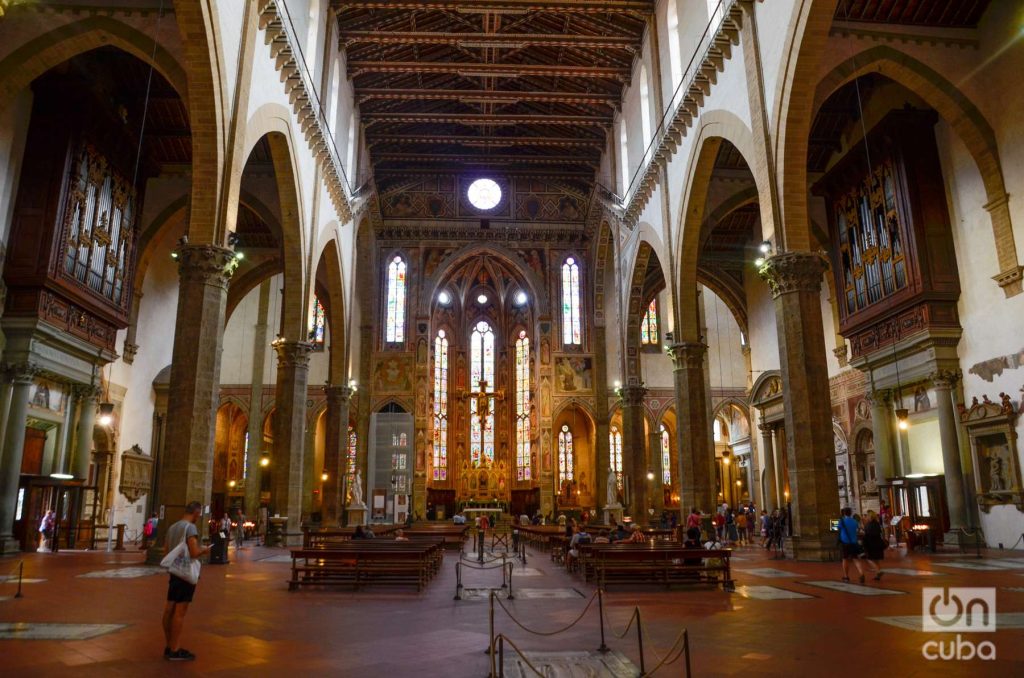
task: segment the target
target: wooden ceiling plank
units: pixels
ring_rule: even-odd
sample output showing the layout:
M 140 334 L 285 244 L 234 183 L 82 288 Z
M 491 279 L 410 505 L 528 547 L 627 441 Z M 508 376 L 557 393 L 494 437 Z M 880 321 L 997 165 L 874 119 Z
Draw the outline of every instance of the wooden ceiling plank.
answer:
M 349 31 L 342 33 L 340 39 L 341 45 L 346 47 L 357 44 L 398 44 L 402 45 L 425 44 L 460 46 L 474 48 L 482 46 L 509 49 L 535 45 L 604 49 L 623 49 L 631 51 L 636 50 L 636 40 L 628 36 L 591 36 L 570 34 L 522 33 L 511 34 L 503 33 L 494 34 L 463 32 L 420 32 Z
M 561 13 L 650 14 L 654 9 L 654 0 L 457 0 L 333 0 L 332 6 L 335 11 L 343 11 L 351 9 L 405 11 L 414 10 L 442 10 L 475 13 L 481 12 L 500 13 L 539 12 Z
M 348 63 L 350 75 L 354 77 L 370 73 L 455 73 L 468 77 L 516 77 L 522 74 L 544 75 L 580 78 L 599 78 L 625 80 L 630 74 L 630 69 L 621 67 L 585 66 L 571 66 L 542 64 L 472 63 L 457 61 L 450 62 L 422 61 L 377 61 L 359 60 Z

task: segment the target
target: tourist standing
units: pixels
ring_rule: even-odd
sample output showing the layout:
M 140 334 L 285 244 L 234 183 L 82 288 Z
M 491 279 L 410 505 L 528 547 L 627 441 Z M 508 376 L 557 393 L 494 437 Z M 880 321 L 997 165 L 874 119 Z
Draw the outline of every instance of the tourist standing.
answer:
M 246 521 L 246 517 L 239 508 L 236 514 L 235 540 L 236 544 L 236 551 L 243 548 L 245 535 L 244 532 L 244 525 Z
M 196 585 L 179 577 L 174 574 L 170 574 L 167 598 L 162 620 L 165 637 L 164 658 L 173 661 L 190 661 L 195 659 L 195 655 L 179 645 L 184 618 L 195 593 Z M 188 504 L 181 519 L 168 528 L 165 543 L 165 554 L 184 542 L 190 558 L 197 559 L 211 550 L 209 546 L 203 547 L 199 546 L 199 533 L 196 524 L 202 513 L 202 503 L 194 501 Z
M 747 520 L 748 518 L 745 509 L 741 509 L 735 519 L 736 527 L 740 545 L 746 545 L 747 541 Z
M 859 579 L 862 584 L 865 580 L 863 567 L 859 558 L 862 548 L 858 540 L 859 522 L 852 517 L 852 510 L 847 507 L 842 509 L 842 516 L 839 521 L 838 530 L 838 544 L 841 549 L 843 581 L 849 583 L 849 563 L 853 561 L 859 574 Z
M 40 543 L 37 552 L 52 552 L 52 540 L 56 521 L 54 511 L 47 510 L 40 522 L 39 530 L 40 536 Z
M 883 574 L 880 563 L 884 558 L 884 552 L 888 546 L 888 542 L 883 533 L 883 528 L 878 514 L 873 511 L 869 510 L 867 514 L 867 520 L 864 526 L 863 546 L 865 554 L 865 558 L 869 565 L 875 572 L 874 581 L 880 581 Z

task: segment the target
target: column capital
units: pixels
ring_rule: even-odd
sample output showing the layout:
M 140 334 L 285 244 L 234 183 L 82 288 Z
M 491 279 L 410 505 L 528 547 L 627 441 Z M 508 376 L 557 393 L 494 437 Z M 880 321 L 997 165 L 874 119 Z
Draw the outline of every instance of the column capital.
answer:
M 776 423 L 769 423 L 763 422 L 758 424 L 758 428 L 763 435 L 769 435 L 773 434 L 776 428 Z
M 624 386 L 621 390 L 623 402 L 625 406 L 634 406 L 641 405 L 648 389 L 641 385 L 631 385 L 629 386 Z
M 701 342 L 681 342 L 670 345 L 667 350 L 673 362 L 675 370 L 690 369 L 699 369 L 703 367 L 703 360 L 707 350 L 707 345 Z
M 346 385 L 342 386 L 328 384 L 323 387 L 328 402 L 338 402 L 339 404 L 343 404 L 351 399 L 354 389 Z
M 865 394 L 865 397 L 872 406 L 885 406 L 891 403 L 893 394 L 891 389 L 880 388 L 882 389 L 868 389 Z
M 102 393 L 102 389 L 97 386 L 89 384 L 75 384 L 72 388 L 73 395 L 79 400 L 96 400 Z
M 123 344 L 122 353 L 122 360 L 127 364 L 133 364 L 134 360 L 139 348 L 138 344 L 126 340 Z
M 179 245 L 176 251 L 179 267 L 179 277 L 184 282 L 193 282 L 220 286 L 226 289 L 230 278 L 237 267 L 239 261 L 232 249 L 210 244 L 188 245 Z
M 799 251 L 780 253 L 769 258 L 759 267 L 759 275 L 769 286 L 773 299 L 785 294 L 800 292 L 819 293 L 822 277 L 829 265 L 825 256 L 816 252 Z
M 278 359 L 278 366 L 295 367 L 308 367 L 310 356 L 314 346 L 311 343 L 299 341 L 290 341 L 283 339 L 277 339 L 271 344 L 274 349 Z
M 940 369 L 928 376 L 936 389 L 944 389 L 948 390 L 955 387 L 962 377 L 962 372 L 959 370 L 944 370 Z
M 25 362 L 8 364 L 4 367 L 8 376 L 13 382 L 25 384 L 32 382 L 36 376 L 42 372 L 42 368 L 31 362 Z

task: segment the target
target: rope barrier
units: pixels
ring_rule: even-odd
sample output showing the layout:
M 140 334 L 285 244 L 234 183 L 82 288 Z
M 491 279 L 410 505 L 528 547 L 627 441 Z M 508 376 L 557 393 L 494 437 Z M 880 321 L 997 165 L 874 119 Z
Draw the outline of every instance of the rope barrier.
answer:
M 527 627 L 517 620 L 498 598 L 493 598 L 514 623 L 525 631 L 534 635 L 543 636 L 553 636 L 564 632 L 573 627 L 581 621 L 593 603 L 597 596 L 596 591 L 579 616 L 572 622 L 565 627 L 551 632 L 536 631 Z
M 508 642 L 520 657 L 525 664 L 541 678 L 546 678 L 545 674 L 532 664 L 523 651 L 509 638 L 503 634 L 497 634 L 499 658 L 498 661 L 498 678 L 504 678 L 503 643 Z
M 17 591 L 14 598 L 23 598 L 22 587 L 24 560 L 20 560 L 15 567 L 11 569 L 4 579 L 2 583 L 6 583 L 9 579 L 13 578 L 15 571 L 17 572 Z

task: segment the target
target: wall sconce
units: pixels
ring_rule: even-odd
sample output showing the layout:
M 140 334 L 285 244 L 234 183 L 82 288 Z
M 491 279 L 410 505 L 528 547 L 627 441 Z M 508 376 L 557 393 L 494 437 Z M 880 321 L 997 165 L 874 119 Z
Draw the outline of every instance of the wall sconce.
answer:
M 268 467 L 270 463 L 270 458 L 268 453 L 265 450 L 261 455 L 259 463 L 261 467 Z
M 232 489 L 234 489 L 235 488 L 237 484 L 235 480 L 230 480 L 228 483 L 228 487 Z
M 321 481 L 325 482 L 329 479 L 329 475 L 326 469 L 322 472 L 321 477 Z
M 653 481 L 655 476 L 654 475 L 653 471 L 649 470 L 648 470 L 646 476 L 647 474 L 647 478 L 649 481 Z

